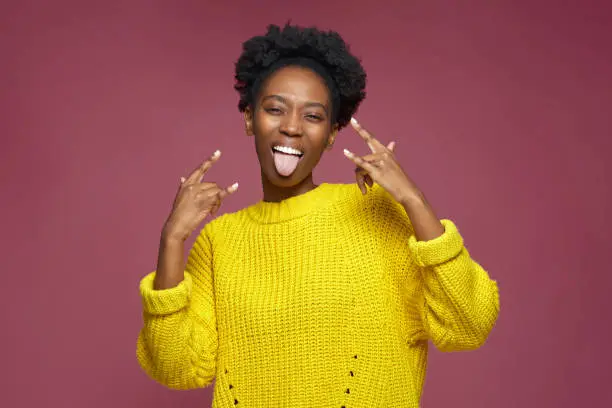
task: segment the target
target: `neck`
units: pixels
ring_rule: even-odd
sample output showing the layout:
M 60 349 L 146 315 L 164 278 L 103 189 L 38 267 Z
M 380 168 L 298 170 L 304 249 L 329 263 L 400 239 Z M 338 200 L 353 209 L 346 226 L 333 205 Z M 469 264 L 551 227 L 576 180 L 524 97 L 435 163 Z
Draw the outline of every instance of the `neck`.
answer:
M 309 174 L 306 178 L 296 185 L 289 187 L 280 187 L 271 183 L 262 171 L 261 175 L 263 190 L 263 201 L 270 202 L 279 202 L 289 198 L 303 194 L 317 187 L 313 182 L 312 173 Z

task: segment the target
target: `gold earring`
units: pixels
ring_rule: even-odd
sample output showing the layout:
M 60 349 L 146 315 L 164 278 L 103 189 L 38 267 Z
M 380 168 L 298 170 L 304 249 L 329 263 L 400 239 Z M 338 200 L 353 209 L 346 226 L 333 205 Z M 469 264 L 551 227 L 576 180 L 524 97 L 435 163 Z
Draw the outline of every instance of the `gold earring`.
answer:
M 245 132 L 247 136 L 251 136 L 253 135 L 252 128 L 249 122 L 250 122 L 249 117 L 249 113 L 245 111 L 244 114 L 245 128 Z

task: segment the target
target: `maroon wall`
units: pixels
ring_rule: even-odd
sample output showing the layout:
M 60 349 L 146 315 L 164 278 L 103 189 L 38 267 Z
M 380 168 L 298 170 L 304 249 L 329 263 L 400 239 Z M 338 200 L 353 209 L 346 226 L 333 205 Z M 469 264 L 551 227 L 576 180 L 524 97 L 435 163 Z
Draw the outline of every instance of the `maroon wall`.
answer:
M 160 228 L 169 210 L 179 179 L 217 148 L 224 152 L 208 179 L 226 185 L 239 180 L 241 189 L 224 204 L 223 211 L 235 211 L 261 198 L 258 164 L 251 140 L 245 136 L 233 86 L 233 64 L 246 37 L 263 33 L 267 24 L 288 21 L 340 31 L 369 71 L 369 95 L 356 116 L 383 141 L 396 140 L 400 163 L 427 195 L 439 215 L 456 221 L 473 256 L 500 282 L 502 307 L 499 322 L 485 347 L 477 352 L 448 354 L 432 352 L 423 401 L 424 407 L 611 407 L 610 373 L 610 257 L 611 151 L 612 79 L 612 7 L 590 1 L 422 1 L 344 1 L 284 2 L 262 1 L 3 1 L 0 6 L 0 173 L 2 200 L 2 258 L 0 406 L 7 407 L 209 407 L 212 389 L 183 393 L 164 390 L 142 374 L 135 359 L 135 341 L 141 321 L 137 281 L 154 267 Z M 353 168 L 341 152 L 344 147 L 363 154 L 368 150 L 358 136 L 345 129 L 316 172 L 316 181 L 353 182 Z

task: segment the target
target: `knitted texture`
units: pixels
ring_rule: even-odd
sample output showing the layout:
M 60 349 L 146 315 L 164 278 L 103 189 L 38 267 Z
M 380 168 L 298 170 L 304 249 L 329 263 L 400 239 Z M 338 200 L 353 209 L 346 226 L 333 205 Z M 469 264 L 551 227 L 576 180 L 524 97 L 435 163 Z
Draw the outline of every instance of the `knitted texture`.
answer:
M 453 221 L 441 219 L 446 232 L 431 241 L 417 241 L 405 209 L 377 184 L 364 196 L 355 184 L 322 184 L 309 192 L 277 203 L 261 201 L 235 213 L 222 215 L 204 226 L 189 253 L 183 281 L 173 289 L 153 290 L 154 271 L 145 276 L 140 283 L 144 323 L 137 339 L 137 359 L 148 376 L 173 389 L 201 388 L 214 382 L 213 408 L 246 407 L 340 408 L 377 407 L 419 407 L 427 363 L 428 340 L 442 351 L 471 350 L 483 345 L 497 318 L 499 309 L 498 286 L 469 254 Z

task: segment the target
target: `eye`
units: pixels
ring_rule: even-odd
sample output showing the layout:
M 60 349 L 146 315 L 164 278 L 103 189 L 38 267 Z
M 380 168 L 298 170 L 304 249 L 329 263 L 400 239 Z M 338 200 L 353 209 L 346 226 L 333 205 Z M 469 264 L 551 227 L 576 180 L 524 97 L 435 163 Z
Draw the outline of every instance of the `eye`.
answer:
M 319 115 L 313 114 L 309 114 L 305 116 L 310 120 L 315 121 L 321 121 L 324 119 Z
M 274 115 L 277 115 L 282 113 L 282 110 L 279 108 L 275 107 L 265 108 L 266 112 L 267 112 Z

